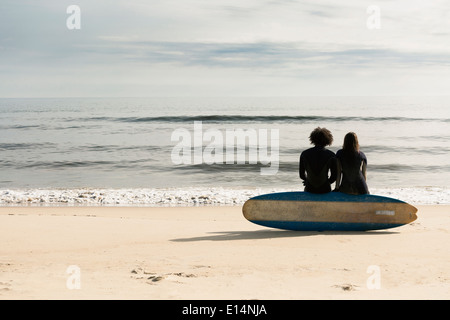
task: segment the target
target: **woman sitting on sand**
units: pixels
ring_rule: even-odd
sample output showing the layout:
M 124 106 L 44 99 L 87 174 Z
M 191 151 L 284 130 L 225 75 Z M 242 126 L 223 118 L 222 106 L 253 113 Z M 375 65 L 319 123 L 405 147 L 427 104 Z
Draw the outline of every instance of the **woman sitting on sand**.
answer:
M 363 152 L 359 151 L 359 145 L 357 135 L 352 132 L 346 134 L 344 140 L 343 149 L 340 149 L 336 154 L 338 165 L 338 170 L 336 182 L 336 191 L 351 194 L 369 194 L 368 187 L 366 181 L 366 175 L 367 159 Z

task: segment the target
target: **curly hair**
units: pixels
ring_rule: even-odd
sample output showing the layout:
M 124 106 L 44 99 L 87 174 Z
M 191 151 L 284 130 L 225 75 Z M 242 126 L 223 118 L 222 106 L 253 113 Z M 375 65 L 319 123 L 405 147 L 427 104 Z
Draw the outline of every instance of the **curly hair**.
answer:
M 309 138 L 311 143 L 315 145 L 315 146 L 319 146 L 324 147 L 328 145 L 331 145 L 333 141 L 333 136 L 329 130 L 325 128 L 322 128 L 318 127 L 312 131 Z

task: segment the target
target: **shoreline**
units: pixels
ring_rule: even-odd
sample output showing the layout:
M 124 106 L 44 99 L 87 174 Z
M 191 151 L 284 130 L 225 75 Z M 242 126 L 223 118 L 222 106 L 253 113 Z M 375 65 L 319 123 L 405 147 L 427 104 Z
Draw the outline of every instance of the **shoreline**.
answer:
M 450 269 L 448 236 L 450 229 L 450 205 L 420 205 L 417 220 L 410 224 L 393 229 L 365 232 L 294 232 L 261 227 L 245 220 L 240 206 L 158 207 L 87 207 L 83 206 L 63 207 L 0 207 L 1 242 L 0 259 L 0 299 L 169 299 L 211 299 L 215 300 L 244 299 L 450 299 Z M 374 278 L 379 280 L 380 288 L 371 288 Z M 77 290 L 77 274 L 80 286 Z
M 288 188 L 212 187 L 192 187 L 188 188 L 122 188 L 118 189 L 110 188 L 75 188 L 71 189 L 65 188 L 55 188 L 51 189 L 45 188 L 0 189 L 0 206 L 34 205 L 39 206 L 60 206 L 94 205 L 99 206 L 144 206 L 148 207 L 171 206 L 176 207 L 181 206 L 216 205 L 220 206 L 241 205 L 250 198 L 262 194 L 278 192 L 301 191 L 295 188 Z M 450 204 L 450 187 L 430 187 L 376 188 L 371 189 L 371 194 L 398 199 L 413 205 L 419 205 Z

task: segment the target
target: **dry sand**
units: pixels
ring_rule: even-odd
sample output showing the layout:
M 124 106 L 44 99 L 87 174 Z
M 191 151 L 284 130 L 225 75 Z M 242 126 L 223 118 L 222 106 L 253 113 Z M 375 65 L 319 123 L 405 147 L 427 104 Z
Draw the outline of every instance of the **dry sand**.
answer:
M 252 224 L 243 218 L 240 207 L 191 207 L 161 208 L 127 207 L 0 207 L 0 299 L 450 299 L 450 206 L 435 206 L 419 206 L 418 219 L 412 224 L 389 230 L 368 232 L 295 232 L 271 229 Z

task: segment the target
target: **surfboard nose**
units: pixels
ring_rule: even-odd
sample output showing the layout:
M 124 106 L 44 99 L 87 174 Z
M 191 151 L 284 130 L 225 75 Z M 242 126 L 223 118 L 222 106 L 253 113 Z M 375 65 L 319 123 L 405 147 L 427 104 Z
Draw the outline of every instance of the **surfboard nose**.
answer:
M 411 205 L 410 206 L 410 210 L 411 208 L 410 215 L 410 219 L 409 223 L 413 222 L 414 221 L 418 218 L 417 214 L 416 214 L 418 210 L 417 208 Z

